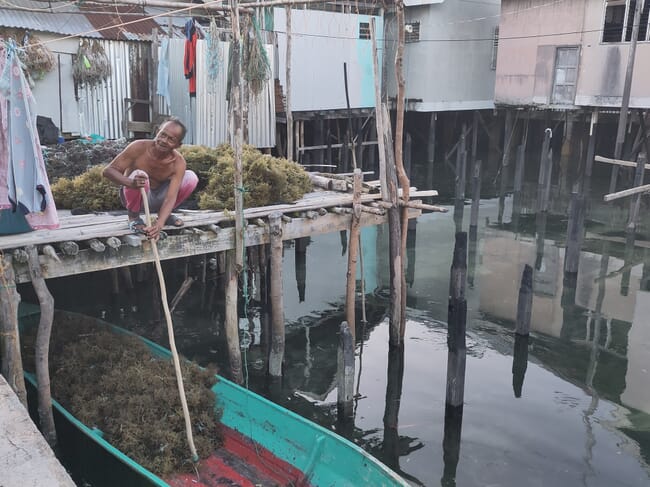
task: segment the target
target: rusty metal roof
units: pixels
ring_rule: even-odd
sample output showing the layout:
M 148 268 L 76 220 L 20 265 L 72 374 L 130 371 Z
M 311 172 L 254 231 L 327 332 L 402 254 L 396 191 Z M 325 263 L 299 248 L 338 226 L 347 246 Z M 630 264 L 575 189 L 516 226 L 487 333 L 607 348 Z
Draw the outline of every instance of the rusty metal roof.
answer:
M 152 14 L 147 9 L 140 6 L 122 6 L 91 4 L 79 6 L 69 1 L 53 0 L 49 1 L 27 0 L 0 0 L 0 27 L 7 27 L 52 33 L 56 34 L 116 40 L 150 40 L 152 29 L 160 26 L 155 19 L 149 18 Z M 161 24 L 166 23 L 166 19 L 161 18 Z

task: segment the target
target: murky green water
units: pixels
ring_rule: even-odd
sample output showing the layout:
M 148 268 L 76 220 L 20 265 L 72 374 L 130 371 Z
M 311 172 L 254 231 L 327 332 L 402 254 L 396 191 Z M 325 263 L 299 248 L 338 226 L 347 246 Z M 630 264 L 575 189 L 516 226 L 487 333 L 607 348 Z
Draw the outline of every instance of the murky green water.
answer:
M 624 238 L 600 224 L 589 220 L 574 290 L 563 276 L 566 218 L 549 215 L 543 233 L 534 215 L 522 215 L 514 232 L 510 197 L 505 204 L 503 224 L 497 224 L 499 209 L 497 198 L 481 201 L 477 243 L 470 250 L 468 270 L 467 362 L 461 436 L 457 466 L 452 451 L 443 452 L 447 355 L 446 325 L 449 277 L 455 230 L 452 214 L 428 214 L 419 218 L 415 232 L 411 234 L 408 267 L 408 312 L 397 433 L 384 426 L 388 380 L 387 268 L 385 228 L 363 230 L 364 277 L 368 294 L 368 323 L 357 327 L 354 425 L 337 426 L 335 388 L 337 329 L 343 318 L 346 258 L 339 233 L 312 238 L 304 256 L 295 256 L 295 246 L 286 246 L 284 260 L 284 312 L 288 321 L 285 372 L 282 387 L 269 388 L 264 379 L 259 308 L 250 308 L 252 345 L 245 355 L 250 388 L 350 438 L 417 485 L 440 485 L 445 470 L 448 474 L 442 485 L 452 485 L 465 486 L 650 486 L 650 253 L 648 241 L 639 238 L 634 253 L 625 252 Z M 175 316 L 177 343 L 183 353 L 203 363 L 227 364 L 218 312 L 210 312 L 210 294 L 214 292 L 209 281 L 204 290 L 197 284 L 184 299 Z M 55 288 L 57 306 L 80 309 L 118 322 L 135 324 L 141 332 L 155 336 L 159 329 L 146 325 L 151 300 L 145 287 L 135 299 L 119 298 L 111 308 L 105 289 L 108 278 L 97 276 L 71 299 L 57 287 L 67 288 L 72 280 L 61 280 Z M 514 326 L 520 280 L 525 264 L 535 267 L 530 339 L 512 360 L 515 349 Z M 306 275 L 302 302 L 296 276 Z M 467 230 L 470 209 L 467 205 L 462 229 Z

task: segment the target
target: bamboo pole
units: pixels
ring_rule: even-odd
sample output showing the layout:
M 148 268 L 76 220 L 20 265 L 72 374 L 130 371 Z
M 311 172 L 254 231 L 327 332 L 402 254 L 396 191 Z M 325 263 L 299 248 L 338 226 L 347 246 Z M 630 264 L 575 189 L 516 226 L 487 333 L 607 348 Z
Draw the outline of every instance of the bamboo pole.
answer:
M 190 416 L 184 389 L 183 380 L 178 353 L 176 349 L 172 319 L 168 304 L 166 288 L 164 276 L 161 264 L 156 241 L 152 239 L 151 246 L 154 256 L 154 260 L 159 282 L 162 303 L 166 319 L 169 343 L 176 375 L 178 389 L 184 417 L 187 441 L 192 455 L 192 461 L 196 463 L 199 459 L 194 443 Z M 144 188 L 140 188 L 142 200 L 144 205 L 146 221 L 149 228 L 152 224 L 152 222 L 149 208 L 148 197 Z
M 633 75 L 637 41 L 640 23 L 641 11 L 641 2 L 637 1 L 635 4 L 635 8 L 633 20 L 633 25 L 627 63 L 623 92 L 617 130 L 614 155 L 614 159 L 621 159 L 626 130 L 629 105 Z M 609 193 L 615 192 L 618 174 L 618 166 L 614 166 L 612 170 L 609 189 Z
M 234 163 L 235 167 L 234 176 L 235 227 L 236 228 L 235 239 L 236 252 L 235 256 L 236 270 L 238 274 L 242 272 L 244 264 L 244 240 L 243 201 L 243 171 L 242 160 L 243 132 L 241 78 L 241 44 L 238 5 L 238 0 L 231 0 L 231 13 L 233 40 L 232 49 L 232 72 L 231 95 L 231 105 L 233 125 L 233 133 Z
M 346 320 L 354 343 L 356 332 L 355 299 L 356 295 L 356 272 L 359 249 L 361 207 L 360 200 L 362 181 L 362 177 L 361 170 L 357 168 L 354 172 L 353 211 L 349 237 L 346 289 Z
M 604 197 L 604 201 L 607 202 L 611 201 L 636 194 L 650 192 L 650 184 L 646 184 L 638 187 L 620 191 L 618 192 L 607 194 Z
M 596 162 L 600 162 L 609 164 L 636 168 L 638 163 L 630 161 L 608 158 L 601 156 L 595 156 L 594 159 Z M 650 170 L 650 164 L 645 163 L 643 166 L 645 170 Z
M 292 99 L 291 94 L 291 80 L 292 44 L 292 31 L 291 6 L 285 6 L 286 18 L 286 93 L 286 110 L 287 148 L 287 159 L 291 161 L 294 157 L 293 119 L 293 114 L 291 108 L 291 103 Z
M 13 266 L 10 260 L 5 257 L 0 252 L 0 329 L 2 364 L 1 372 L 23 405 L 27 408 L 27 402 L 18 329 L 18 307 L 20 300 L 20 296 L 16 289 L 15 276 Z
M 282 363 L 284 358 L 285 338 L 283 300 L 282 255 L 283 246 L 282 241 L 282 228 L 281 213 L 275 212 L 269 216 L 271 248 L 270 278 L 271 282 L 270 296 L 272 311 L 272 335 L 271 350 L 269 358 L 269 374 L 273 377 L 282 377 Z
M 35 345 L 35 369 L 37 381 L 38 411 L 41 430 L 50 447 L 55 448 L 57 442 L 57 438 L 53 415 L 49 370 L 49 347 L 54 311 L 54 300 L 48 289 L 43 277 L 36 246 L 30 245 L 25 248 L 29 256 L 28 264 L 32 285 L 38 298 L 40 307 L 40 316 Z

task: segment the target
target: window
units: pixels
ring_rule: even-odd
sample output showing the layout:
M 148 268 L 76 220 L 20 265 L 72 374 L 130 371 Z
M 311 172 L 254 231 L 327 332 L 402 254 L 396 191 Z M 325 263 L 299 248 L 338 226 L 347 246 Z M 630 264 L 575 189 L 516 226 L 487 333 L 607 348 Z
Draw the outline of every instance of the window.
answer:
M 370 26 L 371 25 L 367 22 L 360 22 L 359 27 L 359 39 L 367 39 L 365 40 L 371 39 Z
M 496 70 L 497 66 L 497 57 L 499 38 L 499 28 L 498 26 L 494 28 L 493 35 L 492 44 L 491 67 L 492 70 Z
M 602 39 L 603 42 L 614 42 L 631 41 L 634 15 L 637 0 L 607 0 L 605 7 L 605 14 Z M 648 34 L 648 24 L 650 8 L 650 0 L 646 0 L 643 5 L 641 15 L 638 35 L 637 40 L 642 41 L 646 41 Z
M 420 21 L 416 22 L 405 23 L 405 42 L 409 43 L 410 42 L 416 42 L 420 40 Z
M 556 49 L 555 72 L 552 96 L 552 103 L 562 105 L 573 105 L 575 96 L 579 55 L 579 51 L 577 47 L 562 47 Z

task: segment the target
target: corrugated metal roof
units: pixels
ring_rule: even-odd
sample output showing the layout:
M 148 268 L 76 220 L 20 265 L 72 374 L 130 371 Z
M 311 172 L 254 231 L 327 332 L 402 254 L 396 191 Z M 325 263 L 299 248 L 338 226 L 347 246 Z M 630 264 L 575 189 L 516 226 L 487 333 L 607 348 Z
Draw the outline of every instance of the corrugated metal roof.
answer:
M 120 6 L 91 4 L 79 6 L 68 1 L 57 1 L 45 2 L 33 0 L 8 0 L 0 4 L 0 26 L 52 33 L 63 35 L 75 35 L 83 37 L 102 38 L 114 40 L 150 40 L 152 29 L 160 26 L 154 19 L 149 18 L 151 14 L 140 6 Z

